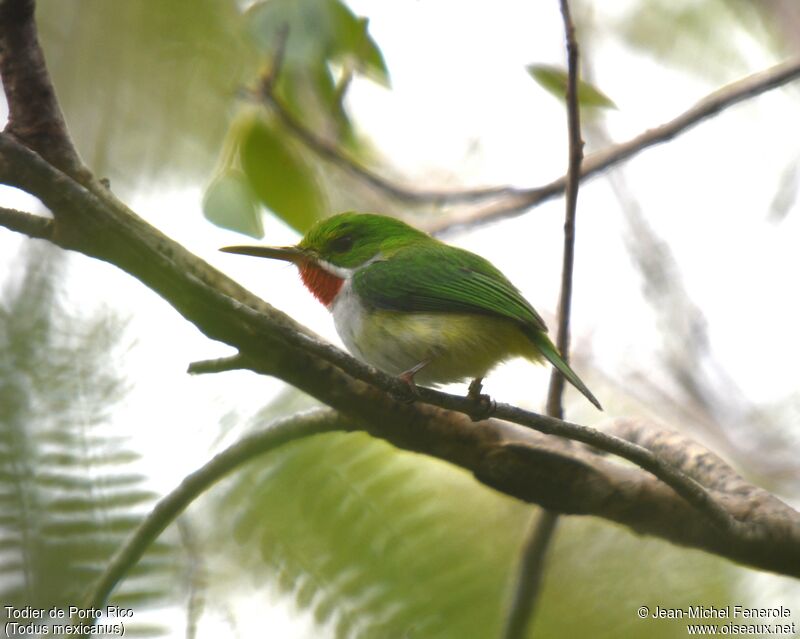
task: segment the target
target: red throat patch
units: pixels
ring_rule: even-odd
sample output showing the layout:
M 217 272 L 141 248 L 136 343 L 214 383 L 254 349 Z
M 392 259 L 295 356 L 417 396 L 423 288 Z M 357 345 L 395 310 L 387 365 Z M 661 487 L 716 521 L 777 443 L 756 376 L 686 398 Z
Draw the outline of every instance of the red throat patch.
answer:
M 305 285 L 317 299 L 327 307 L 332 303 L 338 294 L 345 280 L 324 270 L 311 262 L 306 262 L 299 265 L 300 276 Z

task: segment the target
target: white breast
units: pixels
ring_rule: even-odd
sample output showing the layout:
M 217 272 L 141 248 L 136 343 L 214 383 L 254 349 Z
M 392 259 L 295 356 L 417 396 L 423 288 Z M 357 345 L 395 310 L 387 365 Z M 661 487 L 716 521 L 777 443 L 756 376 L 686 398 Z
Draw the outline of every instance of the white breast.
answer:
M 329 308 L 333 315 L 336 330 L 348 350 L 356 357 L 364 361 L 371 361 L 359 346 L 359 337 L 363 334 L 367 311 L 354 291 L 352 285 L 352 278 L 347 278 L 334 301 Z

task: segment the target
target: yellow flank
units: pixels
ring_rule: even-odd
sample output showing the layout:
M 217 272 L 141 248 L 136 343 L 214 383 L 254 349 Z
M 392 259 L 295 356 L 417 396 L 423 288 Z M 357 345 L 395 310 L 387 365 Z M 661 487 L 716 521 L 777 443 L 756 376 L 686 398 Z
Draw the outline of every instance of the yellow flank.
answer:
M 498 363 L 519 356 L 535 361 L 541 360 L 542 356 L 532 342 L 513 321 L 503 318 L 473 314 L 423 313 L 400 313 L 388 311 L 372 311 L 362 324 L 353 345 L 363 359 L 392 374 L 399 374 L 424 361 L 428 364 L 415 375 L 415 381 L 423 385 L 456 382 L 484 376 Z

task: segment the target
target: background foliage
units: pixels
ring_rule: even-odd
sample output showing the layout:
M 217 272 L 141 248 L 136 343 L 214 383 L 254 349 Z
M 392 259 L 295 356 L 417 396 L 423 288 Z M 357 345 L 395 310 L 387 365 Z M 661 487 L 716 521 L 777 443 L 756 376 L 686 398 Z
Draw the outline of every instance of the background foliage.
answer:
M 0 598 L 4 605 L 66 608 L 80 601 L 86 586 L 98 577 L 105 565 L 157 496 L 148 486 L 139 455 L 130 448 L 127 438 L 111 428 L 111 417 L 128 384 L 108 362 L 121 350 L 118 340 L 125 323 L 110 312 L 87 316 L 68 309 L 58 295 L 58 282 L 62 276 L 64 257 L 60 250 L 37 245 L 17 256 L 18 276 L 6 283 L 0 313 L 0 343 L 4 357 L 0 361 Z M 176 577 L 176 546 L 165 541 L 156 544 L 112 602 L 116 605 L 139 608 L 157 601 L 171 601 Z M 161 634 L 165 628 L 135 622 L 130 629 L 134 634 Z

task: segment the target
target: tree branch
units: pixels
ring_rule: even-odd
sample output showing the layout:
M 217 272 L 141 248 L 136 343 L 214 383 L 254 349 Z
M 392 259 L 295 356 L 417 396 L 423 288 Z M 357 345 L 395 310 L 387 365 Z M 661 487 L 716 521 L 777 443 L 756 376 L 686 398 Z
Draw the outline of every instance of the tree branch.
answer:
M 603 171 L 629 159 L 648 148 L 671 140 L 707 119 L 742 101 L 755 97 L 800 78 L 800 58 L 793 58 L 727 85 L 707 95 L 686 111 L 664 124 L 651 128 L 629 140 L 591 154 L 582 163 L 581 180 L 595 176 Z M 519 189 L 494 203 L 467 213 L 462 212 L 436 221 L 428 230 L 437 233 L 444 233 L 454 228 L 474 227 L 519 215 L 530 209 L 564 193 L 566 184 L 566 175 L 546 185 L 528 189 Z
M 564 228 L 564 243 L 560 295 L 558 309 L 558 322 L 556 345 L 564 360 L 569 361 L 569 331 L 571 316 L 572 286 L 573 280 L 577 202 L 583 156 L 583 143 L 580 125 L 580 112 L 578 100 L 578 63 L 579 55 L 575 32 L 567 0 L 560 0 L 560 4 L 564 25 L 567 54 L 568 78 L 566 96 L 568 131 L 568 145 L 569 157 L 566 178 L 566 205 Z M 565 381 L 564 377 L 557 369 L 552 368 L 547 403 L 547 414 L 557 418 L 563 418 L 562 399 Z
M 492 416 L 548 434 L 575 440 L 624 458 L 652 473 L 671 487 L 686 500 L 708 516 L 720 529 L 744 538 L 749 535 L 745 525 L 733 519 L 698 482 L 684 475 L 645 448 L 597 430 L 535 413 L 504 403 L 495 402 Z M 355 359 L 331 345 L 300 333 L 294 335 L 286 333 L 284 339 L 333 364 L 356 379 L 367 383 L 385 393 L 392 399 L 407 396 L 407 389 L 401 380 L 387 375 Z M 419 387 L 417 401 L 474 417 L 479 408 L 472 399 Z M 222 360 L 194 363 L 188 368 L 192 372 L 201 372 L 249 368 L 257 372 L 270 372 L 263 369 L 257 360 L 248 355 L 247 359 L 236 357 Z M 262 317 L 253 313 L 253 321 L 260 322 Z M 239 309 L 243 312 L 252 312 L 248 309 Z M 325 398 L 317 397 L 331 405 Z
M 0 72 L 9 109 L 9 119 L 4 131 L 35 151 L 54 165 L 80 182 L 89 185 L 92 180 L 91 174 L 81 161 L 72 143 L 46 66 L 43 52 L 39 43 L 34 16 L 35 10 L 35 0 L 1 0 L 0 5 Z
M 563 506 L 578 503 L 589 512 L 598 510 L 616 521 L 621 516 L 630 525 L 629 515 L 633 513 L 640 527 L 632 527 L 639 532 L 647 532 L 654 518 L 660 520 L 658 526 L 669 521 L 682 539 L 690 539 L 697 534 L 697 517 L 687 504 L 665 489 L 663 484 L 647 473 L 614 464 L 590 451 L 569 446 L 567 442 L 516 429 L 498 422 L 490 422 L 486 426 L 497 428 L 501 437 L 491 454 L 498 468 L 507 463 L 522 463 L 527 467 L 529 485 L 547 498 L 544 503 L 558 502 Z M 245 463 L 290 441 L 325 432 L 362 430 L 362 426 L 334 411 L 323 409 L 281 421 L 232 445 L 182 481 L 178 487 L 163 498 L 126 541 L 87 594 L 83 608 L 102 607 L 116 585 L 135 565 L 154 541 L 183 511 L 187 506 L 220 479 Z M 611 423 L 610 428 L 655 441 L 672 441 L 677 451 L 686 445 L 700 454 L 685 459 L 685 470 L 703 475 L 710 453 L 681 435 L 660 429 L 641 421 L 631 422 L 619 421 Z M 785 518 L 787 523 L 797 514 L 765 491 L 752 487 L 753 502 L 739 505 L 743 510 L 757 506 L 762 517 Z M 722 472 L 740 490 L 748 485 L 720 460 L 713 461 L 715 472 Z M 785 574 L 797 574 L 796 553 L 781 557 Z M 534 543 L 532 555 L 534 559 L 544 556 Z M 796 522 L 794 531 L 781 531 L 796 537 L 800 535 Z M 521 619 L 509 619 L 509 624 L 518 624 Z M 716 545 L 725 547 L 725 540 L 718 540 Z M 707 538 L 708 543 L 717 540 L 712 536 Z M 517 595 L 527 598 L 529 591 Z M 690 459 L 701 466 L 695 468 Z M 549 525 L 556 524 L 554 516 Z
M 9 229 L 26 235 L 32 238 L 45 239 L 50 239 L 53 231 L 53 221 L 52 219 L 4 207 L 0 207 L 0 225 Z
M 514 195 L 519 189 L 507 186 L 481 188 L 456 191 L 430 190 L 419 190 L 396 183 L 382 176 L 361 164 L 345 152 L 341 147 L 319 136 L 293 115 L 289 109 L 273 91 L 274 83 L 264 82 L 259 95 L 272 110 L 284 126 L 300 141 L 319 156 L 329 161 L 374 188 L 397 200 L 413 204 L 440 205 L 479 201 L 506 195 Z M 267 85 L 270 90 L 264 90 L 263 85 Z
M 466 213 L 460 210 L 457 214 L 440 217 L 426 226 L 428 231 L 437 234 L 445 233 L 455 228 L 472 227 L 519 215 L 565 192 L 567 180 L 566 175 L 540 187 L 526 188 L 499 186 L 460 190 L 418 190 L 396 183 L 363 166 L 337 145 L 320 137 L 295 117 L 274 92 L 274 69 L 263 78 L 257 95 L 271 108 L 287 129 L 312 151 L 375 188 L 398 200 L 410 203 L 439 206 L 493 201 L 489 204 Z M 583 162 L 580 177 L 586 179 L 630 158 L 649 147 L 671 140 L 701 122 L 740 102 L 784 85 L 800 77 L 800 59 L 791 59 L 746 77 L 713 92 L 696 103 L 693 107 L 666 123 L 647 130 L 632 139 L 592 154 Z

